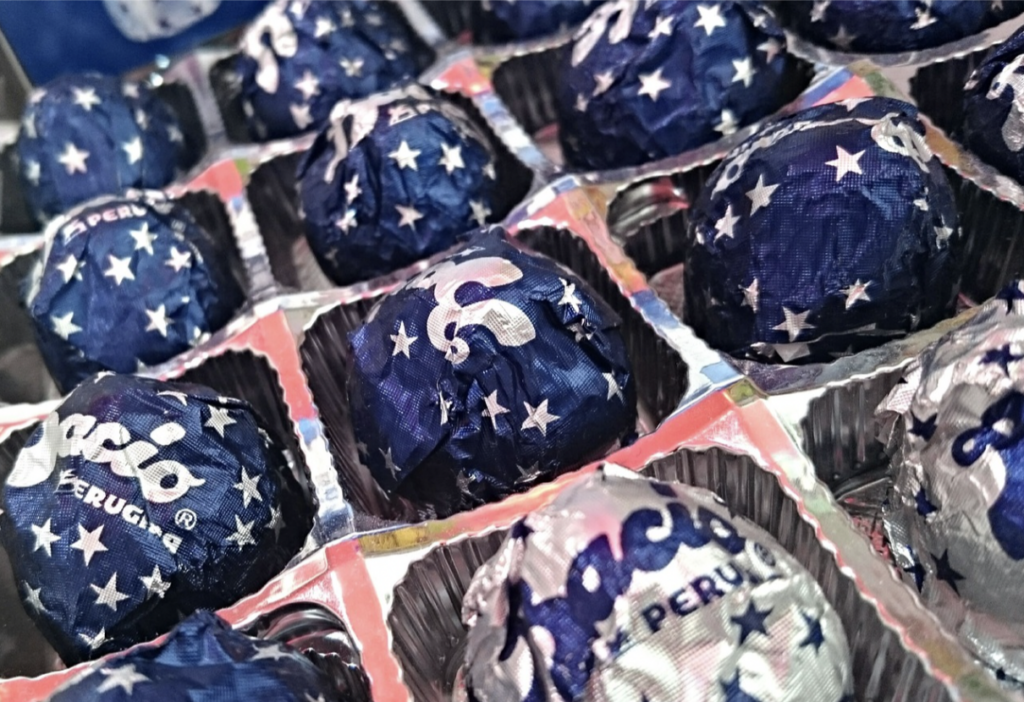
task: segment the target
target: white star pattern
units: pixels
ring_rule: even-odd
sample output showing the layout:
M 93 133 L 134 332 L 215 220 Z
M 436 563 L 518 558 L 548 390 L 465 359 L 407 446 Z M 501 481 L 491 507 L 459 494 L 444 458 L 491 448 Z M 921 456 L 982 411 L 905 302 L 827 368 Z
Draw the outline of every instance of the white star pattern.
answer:
M 576 98 L 575 107 L 576 111 L 581 112 L 585 112 L 589 103 L 588 99 L 581 93 L 579 93 Z
M 936 235 L 936 240 L 938 244 L 943 244 L 947 242 L 954 232 L 954 229 L 951 228 L 942 223 L 942 226 L 934 227 L 934 231 Z
M 732 214 L 732 204 L 728 205 L 723 217 L 716 221 L 715 226 L 716 235 L 713 241 L 717 241 L 723 237 L 734 238 L 734 226 L 741 218 Z
M 290 657 L 290 654 L 283 649 L 279 644 L 263 646 L 257 649 L 255 653 L 251 656 L 250 661 L 265 659 L 275 660 Z
M 101 672 L 106 678 L 101 685 L 97 687 L 97 693 L 103 693 L 119 686 L 129 696 L 133 695 L 134 686 L 139 683 L 145 682 L 149 682 L 149 678 L 141 674 L 136 672 L 134 664 L 129 664 L 116 669 L 102 668 Z
M 389 448 L 386 452 L 380 449 L 380 451 L 384 458 L 385 462 L 385 469 L 389 471 L 393 478 L 397 480 L 397 476 L 400 470 L 396 464 L 394 463 L 391 449 Z
M 443 151 L 443 157 L 437 162 L 445 167 L 447 174 L 451 175 L 455 170 L 464 168 L 464 163 L 461 154 L 461 146 L 457 146 L 451 147 L 444 143 L 440 143 Z
M 672 36 L 672 23 L 675 16 L 672 15 L 656 17 L 655 26 L 648 35 L 648 38 L 653 41 L 660 35 L 668 36 Z
M 589 330 L 585 318 L 578 323 L 567 325 L 567 329 L 574 332 L 575 341 L 578 342 L 585 338 L 588 340 L 592 338 L 593 335 L 593 331 Z
M 91 637 L 84 633 L 79 633 L 78 637 L 86 643 L 91 651 L 95 650 L 101 646 L 106 640 L 105 628 L 101 628 L 96 635 Z
M 563 287 L 563 293 L 557 304 L 562 305 L 567 305 L 571 307 L 574 313 L 580 313 L 581 300 L 576 295 L 576 287 L 574 283 L 570 283 L 562 278 L 559 279 Z
M 839 29 L 836 35 L 832 36 L 830 39 L 835 45 L 840 47 L 844 50 L 849 50 L 852 43 L 856 38 L 856 35 L 848 34 L 844 26 L 840 25 Z
M 720 122 L 713 128 L 724 136 L 731 135 L 737 131 L 738 123 L 733 113 L 730 110 L 726 109 L 721 112 Z
M 300 79 L 294 83 L 294 88 L 302 93 L 304 100 L 309 101 L 319 93 L 319 81 L 308 68 Z
M 143 145 L 140 137 L 135 137 L 133 140 L 123 143 L 122 148 L 126 154 L 130 165 L 139 162 L 143 156 Z
M 52 544 L 60 540 L 61 537 L 53 534 L 51 530 L 51 525 L 52 519 L 48 519 L 41 527 L 32 523 L 31 528 L 35 538 L 33 552 L 42 549 L 46 552 L 47 556 L 52 557 Z
M 530 428 L 536 428 L 540 430 L 542 434 L 546 437 L 547 425 L 561 417 L 553 414 L 548 411 L 548 400 L 544 399 L 537 407 L 533 407 L 527 402 L 523 403 L 528 415 L 521 427 L 522 432 Z
M 752 81 L 753 77 L 757 72 L 750 57 L 738 60 L 732 60 L 732 64 L 735 71 L 732 81 L 733 83 L 742 82 L 745 87 L 749 87 Z
M 841 290 L 847 296 L 845 302 L 845 309 L 848 309 L 859 300 L 870 301 L 871 299 L 865 290 L 873 283 L 869 282 L 862 282 L 859 278 L 853 284 Z
M 863 174 L 859 164 L 859 159 L 864 155 L 865 151 L 863 150 L 855 154 L 850 154 L 840 146 L 836 146 L 836 150 L 837 156 L 835 160 L 825 162 L 826 165 L 836 168 L 836 182 L 840 182 L 844 175 L 848 173 Z
M 471 218 L 480 226 L 483 226 L 487 221 L 487 219 L 492 213 L 483 201 L 472 200 L 469 202 L 472 212 Z
M 69 254 L 67 258 L 55 267 L 63 273 L 64 282 L 69 282 L 70 280 L 75 274 L 77 270 L 78 261 L 73 254 Z
M 131 261 L 131 257 L 119 258 L 109 254 L 108 259 L 110 265 L 108 269 L 104 271 L 104 277 L 109 277 L 114 278 L 116 285 L 120 286 L 124 280 L 135 280 L 135 276 L 130 267 Z
M 85 565 L 88 566 L 95 555 L 100 552 L 104 552 L 108 550 L 106 546 L 101 542 L 101 535 L 104 527 L 102 524 L 92 531 L 88 531 L 80 524 L 77 525 L 79 536 L 77 541 L 72 544 L 70 548 L 82 551 L 82 553 Z
M 614 81 L 614 77 L 610 71 L 606 71 L 595 74 L 594 77 L 596 84 L 591 96 L 596 97 L 605 92 L 610 88 Z
M 82 88 L 72 87 L 73 97 L 73 103 L 83 108 L 87 111 L 91 111 L 93 106 L 101 104 L 101 99 L 95 94 L 95 89 L 91 87 Z
M 24 173 L 27 180 L 28 180 L 34 185 L 38 186 L 41 175 L 41 168 L 39 162 L 32 160 L 27 160 L 25 164 L 25 169 Z
M 496 419 L 499 415 L 504 414 L 509 412 L 508 408 L 503 407 L 498 400 L 498 391 L 494 389 L 488 396 L 484 398 L 485 405 L 485 409 L 482 414 L 490 419 L 492 423 L 492 427 L 496 430 L 497 426 Z
M 659 68 L 651 74 L 643 74 L 639 76 L 641 87 L 637 95 L 646 95 L 650 97 L 653 102 L 657 102 L 659 94 L 664 90 L 671 87 L 672 83 L 668 80 L 664 80 L 661 75 L 663 69 Z
M 358 174 L 353 174 L 352 180 L 347 182 L 343 185 L 346 195 L 347 203 L 353 202 L 362 192 L 358 184 Z
M 770 39 L 757 46 L 757 50 L 766 53 L 765 61 L 770 64 L 775 57 L 781 52 L 782 46 L 774 39 Z
M 725 28 L 726 24 L 720 13 L 720 9 L 718 5 L 707 6 L 698 4 L 697 9 L 700 15 L 699 19 L 694 25 L 695 28 L 703 28 L 707 36 L 711 36 L 717 27 Z
M 225 435 L 225 431 L 228 426 L 238 423 L 228 415 L 228 408 L 221 408 L 211 405 L 209 406 L 210 416 L 203 426 L 214 429 L 223 438 Z
M 245 545 L 254 545 L 257 543 L 251 534 L 255 519 L 244 524 L 236 513 L 234 517 L 236 525 L 236 531 L 227 537 L 226 541 L 236 543 L 240 552 Z
M 154 254 L 152 243 L 157 239 L 157 235 L 150 233 L 148 223 L 144 222 L 138 230 L 130 230 L 129 234 L 135 243 L 135 250 L 145 250 L 150 256 Z
M 66 143 L 64 152 L 58 158 L 58 162 L 65 166 L 67 174 L 71 175 L 77 172 L 87 173 L 88 169 L 85 163 L 90 154 L 88 151 L 80 150 L 73 144 L 69 142 Z
M 913 201 L 913 204 L 919 209 L 923 211 L 928 211 L 929 207 L 927 199 L 923 198 L 918 198 Z
M 809 346 L 805 343 L 793 343 L 791 344 L 775 344 L 773 348 L 784 362 L 788 362 L 793 360 L 810 354 Z
M 608 393 L 606 399 L 610 401 L 613 397 L 617 397 L 624 402 L 624 398 L 622 394 L 621 389 L 616 380 L 613 373 L 603 373 L 602 375 L 604 378 L 608 385 Z
M 102 587 L 95 584 L 90 584 L 90 588 L 96 593 L 97 597 L 95 604 L 98 606 L 106 606 L 116 613 L 118 603 L 129 598 L 127 594 L 117 591 L 117 573 L 114 572 L 106 584 Z
M 409 226 L 415 229 L 415 222 L 422 218 L 424 216 L 417 210 L 411 206 L 396 205 L 396 209 L 400 215 L 400 219 L 398 225 L 400 227 L 405 226 Z
M 25 599 L 27 605 L 33 608 L 36 612 L 41 613 L 47 611 L 41 601 L 41 588 L 32 588 L 27 582 L 23 582 L 23 584 L 27 593 Z
M 275 540 L 279 540 L 279 536 L 280 532 L 285 525 L 281 510 L 277 507 L 272 506 L 270 511 L 271 513 L 271 519 L 267 527 L 274 531 L 275 535 Z
M 358 223 L 356 218 L 354 209 L 347 209 L 342 217 L 335 222 L 335 226 L 347 235 L 352 227 L 357 225 Z
M 139 88 L 138 84 L 134 83 L 125 83 L 122 87 L 122 94 L 126 97 L 135 98 L 136 100 L 139 96 Z
M 173 397 L 177 399 L 181 402 L 183 406 L 187 406 L 187 397 L 184 393 L 176 391 L 162 391 L 157 393 L 158 396 L 168 396 Z
M 400 354 L 404 354 L 406 358 L 411 358 L 410 353 L 411 345 L 419 338 L 415 336 L 408 336 L 405 329 L 404 322 L 400 322 L 398 333 L 395 335 L 390 335 L 390 339 L 394 342 L 392 357 Z
M 191 251 L 180 252 L 177 248 L 172 246 L 170 250 L 170 257 L 165 261 L 165 265 L 173 268 L 176 272 L 180 272 L 182 268 L 191 267 Z
M 168 137 L 170 141 L 175 143 L 182 142 L 184 138 L 182 133 L 178 126 L 171 124 L 173 125 L 168 125 L 166 129 Z
M 292 119 L 298 129 L 303 130 L 310 126 L 313 120 L 310 114 L 311 106 L 307 104 L 303 105 L 294 104 L 290 104 L 289 109 Z
M 825 12 L 830 4 L 831 0 L 815 0 L 813 4 L 810 17 L 811 22 L 818 22 L 823 21 Z
M 754 278 L 748 287 L 739 286 L 744 295 L 744 300 L 742 304 L 751 307 L 755 314 L 759 309 L 759 282 L 757 278 Z
M 364 63 L 364 58 L 359 58 L 352 60 L 345 58 L 339 60 L 339 64 L 345 72 L 347 77 L 357 77 L 361 76 Z
M 141 108 L 136 110 L 134 115 L 136 123 L 142 130 L 146 130 L 149 126 L 148 119 L 148 115 Z
M 156 564 L 150 576 L 140 576 L 140 580 L 146 589 L 148 598 L 155 595 L 162 600 L 172 584 L 163 580 L 161 571 Z
M 772 195 L 779 185 L 766 185 L 764 181 L 764 176 L 762 173 L 759 177 L 754 189 L 747 191 L 746 195 L 752 203 L 750 215 L 752 216 L 759 209 L 770 205 Z
M 63 316 L 54 315 L 50 317 L 52 322 L 54 332 L 63 339 L 68 340 L 71 335 L 82 331 L 82 328 L 73 323 L 73 312 L 69 312 Z
M 786 320 L 772 328 L 775 330 L 786 331 L 791 342 L 796 340 L 803 331 L 813 329 L 814 325 L 807 323 L 806 319 L 810 313 L 810 310 L 800 313 L 796 313 L 787 307 L 783 307 L 783 313 Z
M 410 168 L 415 171 L 418 170 L 416 158 L 421 154 L 421 151 L 410 148 L 407 141 L 403 140 L 400 144 L 398 149 L 388 154 L 389 158 L 393 159 L 398 165 L 399 169 Z
M 330 18 L 326 17 L 319 17 L 316 19 L 315 32 L 315 38 L 320 38 L 329 35 L 336 30 L 336 26 Z
M 149 321 L 144 331 L 157 331 L 162 337 L 166 338 L 168 329 L 170 322 L 166 315 L 166 307 L 163 303 L 155 310 L 144 309 Z
M 241 472 L 240 481 L 232 486 L 241 492 L 243 501 L 243 508 L 247 508 L 253 499 L 263 503 L 262 495 L 261 497 L 257 486 L 261 476 L 249 476 L 243 465 Z
M 485 176 L 491 180 L 496 180 L 496 174 L 495 165 L 493 161 L 483 167 L 482 172 Z
M 935 18 L 930 15 L 930 10 L 926 7 L 924 8 L 915 8 L 916 20 L 910 27 L 913 30 L 922 29 L 932 24 L 936 21 Z

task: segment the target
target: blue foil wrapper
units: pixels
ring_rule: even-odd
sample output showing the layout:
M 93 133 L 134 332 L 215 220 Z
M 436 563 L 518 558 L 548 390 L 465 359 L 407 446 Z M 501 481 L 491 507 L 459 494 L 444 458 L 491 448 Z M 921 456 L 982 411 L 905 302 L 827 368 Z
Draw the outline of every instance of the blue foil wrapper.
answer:
M 600 4 L 600 0 L 531 0 L 525 2 L 521 0 L 481 0 L 483 28 L 474 28 L 474 33 L 478 39 L 480 34 L 485 35 L 490 42 L 505 42 L 527 40 L 551 35 L 577 25 L 587 18 Z
M 282 449 L 271 439 L 248 404 L 199 385 L 152 380 L 128 375 L 100 374 L 82 384 L 34 430 L 3 484 L 0 532 L 26 612 L 33 618 L 65 663 L 69 665 L 145 641 L 169 630 L 181 617 L 196 610 L 221 608 L 258 589 L 296 553 L 309 528 Z
M 389 273 L 453 246 L 459 236 L 496 218 L 498 188 L 495 160 L 487 138 L 460 108 L 416 85 L 406 89 L 353 103 L 341 102 L 297 168 L 298 189 L 309 243 L 325 273 L 340 286 Z
M 23 115 L 18 143 L 21 172 L 30 204 L 41 219 L 56 215 L 79 203 L 103 195 L 117 194 L 128 188 L 160 188 L 172 181 L 179 168 L 187 167 L 193 155 L 186 153 L 184 137 L 174 112 L 145 86 L 95 74 L 64 76 L 32 92 Z
M 811 575 L 766 532 L 733 514 L 712 493 L 675 483 L 671 484 L 599 472 L 576 481 L 547 506 L 514 524 L 501 550 L 476 572 L 463 600 L 463 621 L 469 628 L 465 675 L 470 698 L 476 702 L 512 701 L 639 702 L 646 700 L 798 701 L 838 702 L 853 699 L 849 651 L 842 624 Z
M 709 179 L 693 211 L 684 282 L 686 319 L 709 344 L 732 355 L 757 359 L 808 362 L 827 361 L 938 322 L 953 311 L 960 273 L 958 253 L 961 237 L 954 196 L 940 164 L 926 144 L 915 107 L 907 103 L 875 97 L 815 107 L 769 125 L 731 151 Z
M 567 162 L 579 168 L 604 169 L 631 166 L 674 155 L 725 136 L 772 113 L 795 96 L 791 85 L 796 63 L 786 52 L 785 37 L 772 18 L 757 4 L 732 2 L 710 4 L 673 1 L 640 3 L 629 0 L 617 0 L 600 6 L 580 29 L 564 59 L 557 99 L 561 141 Z
M 47 702 L 113 702 L 130 699 L 134 702 L 294 702 L 324 702 L 336 699 L 328 678 L 301 654 L 277 643 L 250 638 L 229 628 L 224 621 L 209 612 L 200 612 L 185 620 L 160 644 L 144 646 L 100 664 L 61 687 L 49 698 Z
M 242 85 L 242 98 L 253 136 L 258 139 L 282 138 L 319 128 L 326 122 L 332 108 L 339 100 L 360 98 L 412 81 L 430 60 L 429 53 L 409 29 L 396 5 L 368 0 L 276 0 L 250 25 L 242 39 L 238 67 Z
M 1018 0 L 889 0 L 882 2 L 871 0 L 786 0 L 775 5 L 780 20 L 805 38 L 821 46 L 844 52 L 897 53 L 933 47 L 978 33 L 1024 11 L 1024 4 Z
M 131 373 L 140 367 L 161 363 L 193 346 L 224 325 L 243 301 L 243 290 L 231 270 L 226 255 L 194 221 L 186 209 L 157 192 L 135 192 L 124 197 L 101 199 L 78 208 L 51 224 L 43 259 L 30 278 L 26 300 L 44 360 L 59 387 L 66 393 L 85 377 L 103 369 Z
M 885 518 L 892 553 L 926 603 L 967 648 L 1002 675 L 1024 682 L 1024 593 L 1020 586 L 1024 573 L 1024 367 L 1024 284 L 1016 282 L 983 306 L 971 320 L 927 349 L 907 370 L 902 381 L 884 401 L 878 413 L 897 475 Z
M 1017 181 L 1024 182 L 1024 65 L 1024 30 L 1019 30 L 1004 43 L 992 49 L 968 80 L 965 89 L 963 112 L 962 139 L 969 149 L 985 161 Z
M 433 509 L 440 515 L 496 499 L 600 455 L 607 447 L 634 430 L 636 418 L 635 382 L 616 315 L 584 283 L 549 259 L 521 252 L 505 241 L 498 227 L 477 234 L 465 250 L 448 257 L 382 300 L 351 338 L 353 358 L 349 389 L 355 433 L 364 461 L 381 487 Z

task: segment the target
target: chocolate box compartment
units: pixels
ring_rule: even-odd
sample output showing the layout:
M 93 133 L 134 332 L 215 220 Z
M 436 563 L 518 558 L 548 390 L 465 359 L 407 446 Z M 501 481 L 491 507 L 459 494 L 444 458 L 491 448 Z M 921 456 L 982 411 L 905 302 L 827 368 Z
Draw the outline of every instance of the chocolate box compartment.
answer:
M 207 385 L 223 395 L 240 398 L 248 402 L 263 421 L 268 431 L 284 448 L 289 467 L 301 489 L 311 517 L 316 514 L 316 498 L 311 489 L 305 462 L 288 408 L 285 403 L 279 374 L 268 359 L 249 350 L 239 351 L 229 350 L 219 355 L 207 357 L 192 367 L 178 369 L 165 375 L 171 379 Z M 62 668 L 58 658 L 24 612 L 16 584 L 12 579 L 6 551 L 0 554 L 0 598 L 9 605 L 0 610 L 0 679 L 20 675 L 36 675 Z M 18 453 L 29 439 L 39 421 L 0 434 L 0 485 L 4 482 L 15 464 Z M 54 405 L 40 406 L 38 421 L 42 420 Z
M 680 449 L 650 462 L 641 473 L 660 480 L 676 481 L 709 489 L 724 498 L 730 509 L 766 530 L 811 573 L 842 620 L 850 646 L 855 695 L 857 700 L 952 700 L 961 698 L 959 692 L 931 675 L 925 662 L 902 644 L 900 632 L 878 611 L 869 594 L 861 591 L 856 579 L 839 565 L 831 546 L 819 542 L 812 524 L 802 518 L 800 506 L 775 477 L 748 457 L 713 449 L 702 451 Z M 497 551 L 508 529 L 499 529 L 456 540 L 435 547 L 410 565 L 404 577 L 394 589 L 388 619 L 393 651 L 399 661 L 406 686 L 418 702 L 449 700 L 463 654 L 465 630 L 461 622 L 462 601 L 474 571 Z
M 15 256 L 0 266 L 0 319 L 3 325 L 3 332 L 0 336 L 0 403 L 29 403 L 52 399 L 59 396 L 37 346 L 33 322 L 22 302 L 27 277 L 40 260 L 43 252 L 43 237 L 40 235 L 38 246 Z M 218 260 L 228 260 L 233 275 L 249 297 L 252 293 L 251 278 L 241 259 L 225 207 L 215 194 L 205 191 L 191 191 L 180 196 L 177 201 L 190 211 L 199 226 L 211 235 Z
M 347 385 L 351 363 L 348 334 L 359 326 L 376 300 L 369 297 L 362 297 L 324 310 L 307 326 L 300 352 L 314 402 L 318 408 L 343 487 L 356 512 L 387 520 L 410 521 L 424 518 L 412 505 L 400 500 L 389 500 L 359 459 L 348 406 Z M 520 232 L 517 238 L 526 246 L 554 258 L 585 280 L 622 318 L 622 331 L 637 380 L 640 431 L 650 432 L 677 408 L 687 389 L 687 364 L 641 315 L 619 289 L 583 240 L 563 229 L 542 228 Z
M 323 290 L 334 286 L 321 269 L 307 241 L 304 222 L 301 217 L 296 175 L 296 169 L 307 147 L 263 161 L 252 172 L 245 190 L 266 249 L 272 274 L 283 291 L 302 291 Z M 464 96 L 445 92 L 442 96 L 465 110 L 488 136 L 496 157 L 496 170 L 501 201 L 492 214 L 495 222 L 499 221 L 524 199 L 533 186 L 534 177 L 531 171 L 514 156 L 488 125 L 473 102 Z

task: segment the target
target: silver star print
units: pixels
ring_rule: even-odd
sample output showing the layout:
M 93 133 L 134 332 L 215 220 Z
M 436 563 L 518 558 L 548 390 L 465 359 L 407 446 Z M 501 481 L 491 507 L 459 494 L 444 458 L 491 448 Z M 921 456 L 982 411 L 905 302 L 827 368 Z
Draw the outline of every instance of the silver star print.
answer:
M 143 309 L 149 320 L 144 331 L 154 331 L 158 333 L 166 339 L 170 321 L 166 315 L 166 306 L 162 304 L 155 310 Z
M 86 161 L 90 155 L 88 151 L 80 150 L 73 144 L 69 142 L 65 146 L 65 150 L 58 158 L 58 162 L 65 166 L 67 174 L 71 175 L 77 172 L 84 173 L 88 172 Z
M 742 304 L 751 307 L 755 314 L 759 309 L 759 282 L 757 278 L 754 278 L 749 286 L 745 287 L 741 286 L 740 287 L 744 295 L 744 300 Z
M 99 648 L 106 640 L 105 628 L 101 628 L 95 635 L 91 637 L 84 633 L 79 633 L 78 637 L 86 643 L 89 647 L 90 651 L 93 651 Z
M 929 205 L 927 199 L 923 198 L 918 198 L 913 201 L 914 206 L 923 211 L 929 211 Z
M 107 547 L 101 542 L 101 537 L 104 526 L 100 525 L 91 532 L 87 530 L 79 523 L 77 526 L 79 536 L 78 540 L 71 544 L 70 548 L 81 551 L 86 566 L 88 566 L 94 556 L 98 553 L 108 551 Z
M 440 143 L 443 151 L 443 155 L 438 163 L 444 166 L 447 174 L 451 175 L 455 170 L 464 168 L 464 163 L 461 154 L 461 146 L 457 146 L 451 147 L 444 143 Z
M 114 572 L 106 584 L 102 587 L 95 584 L 90 584 L 90 588 L 96 593 L 97 597 L 94 605 L 101 606 L 106 606 L 116 613 L 118 603 L 129 598 L 127 594 L 117 591 L 117 573 Z
M 172 268 L 177 272 L 179 272 L 184 268 L 191 266 L 191 253 L 187 251 L 181 252 L 175 247 L 172 246 L 170 250 L 170 258 L 165 261 L 165 265 Z
M 749 87 L 757 71 L 753 66 L 751 57 L 747 57 L 739 60 L 732 60 L 732 64 L 735 72 L 731 82 L 742 82 L 745 87 Z
M 672 82 L 662 78 L 662 68 L 659 68 L 652 73 L 639 75 L 641 86 L 637 94 L 641 96 L 645 95 L 650 97 L 653 102 L 657 102 L 660 92 L 672 86 Z
M 855 154 L 851 154 L 841 147 L 837 145 L 836 150 L 837 155 L 835 160 L 825 162 L 826 165 L 836 168 L 836 182 L 840 182 L 847 173 L 863 174 L 859 164 L 859 159 L 864 155 L 865 151 L 861 150 Z
M 140 137 L 135 137 L 135 138 L 122 144 L 122 148 L 126 154 L 130 165 L 137 163 L 143 158 L 143 145 Z
M 471 217 L 480 227 L 487 223 L 487 219 L 492 213 L 483 201 L 474 200 L 470 200 L 470 207 L 472 211 L 472 215 Z
M 824 20 L 825 13 L 832 0 L 815 0 L 813 4 L 810 16 L 811 22 L 819 22 Z
M 578 93 L 576 98 L 575 107 L 576 111 L 581 112 L 585 112 L 589 103 L 587 99 L 582 93 Z
M 424 216 L 414 207 L 408 206 L 396 205 L 396 209 L 400 215 L 400 219 L 398 225 L 400 227 L 405 226 L 409 226 L 415 229 L 415 223 Z
M 102 100 L 96 95 L 95 89 L 91 87 L 82 88 L 72 87 L 73 97 L 73 103 L 83 108 L 87 111 L 91 111 L 93 106 L 101 104 Z
M 155 595 L 162 600 L 172 584 L 163 580 L 161 571 L 157 565 L 154 565 L 152 573 L 148 576 L 140 576 L 140 580 L 146 589 L 146 595 L 147 599 Z
M 769 65 L 775 57 L 781 52 L 782 47 L 779 42 L 774 39 L 770 39 L 757 46 L 757 50 L 765 53 L 766 55 L 765 60 Z
M 149 119 L 147 113 L 140 108 L 136 110 L 134 115 L 136 124 L 138 125 L 140 129 L 145 130 L 149 127 Z
M 342 58 L 339 62 L 347 77 L 358 77 L 362 75 L 362 71 L 364 64 L 364 58 L 357 58 L 353 60 Z
M 65 283 L 69 282 L 72 277 L 76 276 L 78 265 L 78 261 L 73 254 L 69 254 L 67 258 L 56 267 L 63 275 Z
M 210 412 L 210 416 L 203 426 L 214 429 L 223 439 L 227 427 L 238 422 L 229 416 L 227 408 L 221 408 L 211 405 L 209 407 Z
M 335 221 L 335 226 L 348 236 L 348 234 L 351 228 L 358 225 L 356 214 L 354 209 L 347 209 L 342 217 Z
M 104 277 L 110 277 L 114 279 L 117 286 L 120 286 L 126 280 L 135 280 L 135 276 L 130 267 L 131 261 L 131 257 L 119 258 L 112 255 L 108 255 L 109 268 L 104 271 Z
M 698 20 L 694 25 L 695 28 L 703 28 L 707 36 L 711 36 L 717 27 L 725 28 L 726 23 L 720 12 L 720 7 L 717 5 L 708 6 L 704 5 L 698 5 L 697 9 L 700 16 Z
M 724 136 L 730 135 L 736 132 L 738 127 L 738 123 L 733 113 L 730 110 L 726 109 L 721 111 L 720 122 L 714 126 L 714 130 L 720 133 Z
M 100 671 L 106 678 L 101 685 L 97 686 L 97 693 L 103 693 L 119 686 L 129 697 L 133 694 L 134 686 L 137 684 L 150 681 L 148 677 L 136 672 L 134 664 L 129 664 L 116 669 L 104 668 Z
M 285 525 L 285 523 L 280 508 L 272 506 L 270 510 L 271 514 L 271 519 L 267 527 L 271 529 L 275 532 L 275 541 L 279 540 L 280 532 Z
M 319 81 L 308 68 L 300 79 L 294 83 L 295 89 L 300 91 L 307 102 L 320 92 L 319 87 Z
M 258 490 L 258 482 L 261 476 L 257 475 L 253 476 L 249 476 L 243 465 L 241 472 L 240 481 L 232 486 L 241 492 L 243 501 L 243 508 L 247 508 L 253 499 L 259 502 L 263 502 L 263 499 Z
M 408 336 L 404 326 L 404 322 L 400 322 L 398 333 L 395 335 L 390 335 L 390 339 L 394 344 L 392 355 L 404 354 L 406 358 L 411 358 L 410 353 L 411 345 L 419 338 L 415 336 Z
M 537 407 L 533 407 L 527 402 L 523 403 L 527 413 L 527 417 L 522 424 L 521 429 L 523 431 L 530 428 L 536 428 L 540 430 L 542 434 L 546 437 L 547 425 L 561 417 L 553 414 L 548 411 L 548 400 L 544 399 Z
M 301 105 L 295 104 L 289 104 L 289 110 L 294 123 L 299 130 L 305 130 L 313 123 L 313 119 L 310 113 L 311 106 L 308 104 Z
M 148 222 L 143 222 L 138 230 L 129 230 L 129 234 L 135 243 L 135 251 L 144 250 L 150 255 L 154 254 L 152 243 L 157 239 L 157 235 L 150 233 Z
M 391 449 L 389 448 L 386 452 L 380 449 L 380 451 L 384 458 L 385 464 L 385 469 L 391 474 L 393 478 L 397 480 L 398 474 L 400 470 L 394 462 Z
M 574 313 L 578 314 L 580 311 L 581 301 L 576 295 L 576 287 L 574 283 L 569 283 L 566 279 L 560 278 L 559 279 L 563 287 L 563 293 L 557 304 L 560 305 L 567 305 L 571 307 Z
M 815 327 L 805 321 L 810 313 L 810 310 L 799 313 L 797 313 L 787 307 L 783 307 L 784 321 L 774 327 L 773 330 L 785 331 L 788 333 L 790 342 L 795 341 L 803 331 L 812 329 Z
M 358 174 L 353 174 L 352 179 L 343 185 L 346 195 L 346 199 L 348 203 L 353 202 L 362 192 L 358 184 Z
M 870 301 L 871 299 L 865 290 L 873 283 L 869 282 L 863 282 L 858 278 L 855 283 L 843 289 L 842 292 L 847 296 L 845 302 L 845 308 L 848 309 L 859 300 Z
M 41 600 L 41 588 L 33 588 L 26 582 L 22 582 L 26 591 L 25 603 L 38 613 L 42 613 L 47 611 Z
M 235 531 L 231 535 L 227 537 L 226 541 L 236 543 L 240 552 L 245 545 L 255 545 L 256 542 L 252 535 L 252 530 L 255 523 L 255 519 L 244 524 L 236 513 L 234 517 L 236 527 Z
M 53 534 L 51 530 L 51 525 L 52 519 L 48 518 L 41 527 L 32 523 L 31 530 L 35 538 L 33 552 L 43 549 L 46 553 L 48 557 L 52 557 L 52 544 L 60 540 L 61 537 Z
M 607 91 L 610 88 L 614 81 L 614 77 L 610 71 L 606 71 L 595 74 L 594 77 L 596 83 L 591 96 L 596 97 Z
M 615 397 L 617 397 L 624 402 L 624 398 L 621 391 L 621 388 L 618 384 L 613 373 L 603 373 L 602 375 L 608 386 L 608 393 L 606 399 L 610 400 Z
M 915 8 L 916 20 L 910 27 L 913 30 L 917 30 L 922 29 L 934 23 L 936 20 L 930 13 L 929 9 L 926 7 L 924 8 Z
M 65 315 L 61 316 L 55 315 L 51 316 L 54 332 L 63 339 L 68 340 L 71 335 L 82 331 L 82 328 L 73 323 L 73 312 L 69 312 Z
M 329 35 L 336 30 L 336 26 L 329 17 L 319 17 L 316 19 L 315 30 L 315 38 L 320 38 Z
M 421 151 L 410 148 L 407 141 L 403 140 L 400 144 L 398 149 L 388 154 L 389 158 L 393 159 L 398 165 L 399 169 L 409 168 L 415 171 L 418 170 L 416 158 L 421 154 Z
M 672 36 L 672 24 L 675 18 L 675 16 L 671 14 L 664 16 L 659 16 L 655 21 L 655 26 L 647 35 L 650 40 L 656 40 L 659 35 Z
M 849 50 L 853 41 L 857 38 L 856 35 L 850 34 L 847 32 L 844 26 L 840 25 L 839 29 L 836 35 L 835 35 L 830 38 L 833 43 L 844 50 Z
M 41 168 L 38 161 L 30 160 L 26 160 L 24 174 L 27 180 L 38 187 L 41 175 Z
M 943 244 L 947 242 L 954 232 L 954 229 L 946 226 L 943 221 L 942 226 L 934 227 L 934 231 L 936 235 L 936 240 L 939 245 Z
M 138 99 L 139 97 L 139 87 L 137 83 L 125 83 L 122 87 L 122 94 L 127 97 Z
M 249 660 L 254 661 L 264 659 L 275 660 L 290 657 L 290 654 L 282 648 L 279 644 L 263 645 L 266 642 L 260 642 L 261 646 L 254 653 Z
M 762 173 L 759 177 L 754 189 L 747 192 L 746 195 L 751 201 L 751 216 L 761 208 L 769 206 L 771 202 L 771 197 L 774 192 L 779 186 L 778 184 L 770 185 L 766 185 L 764 181 L 764 176 Z
M 741 218 L 732 214 L 732 204 L 728 205 L 723 217 L 716 221 L 715 226 L 716 234 L 714 238 L 716 242 L 723 237 L 734 238 L 734 226 Z
M 496 419 L 500 415 L 510 411 L 501 405 L 497 397 L 498 391 L 494 389 L 488 396 L 484 398 L 485 407 L 482 416 L 490 418 L 493 427 L 496 431 L 497 425 Z

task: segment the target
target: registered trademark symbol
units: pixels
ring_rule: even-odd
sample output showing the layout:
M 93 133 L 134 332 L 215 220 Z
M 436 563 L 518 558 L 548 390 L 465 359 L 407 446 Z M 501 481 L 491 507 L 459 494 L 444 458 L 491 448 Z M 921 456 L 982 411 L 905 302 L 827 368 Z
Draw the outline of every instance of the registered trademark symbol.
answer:
M 197 522 L 197 515 L 192 509 L 183 508 L 178 511 L 175 516 L 175 524 L 184 529 L 190 531 L 194 528 Z

